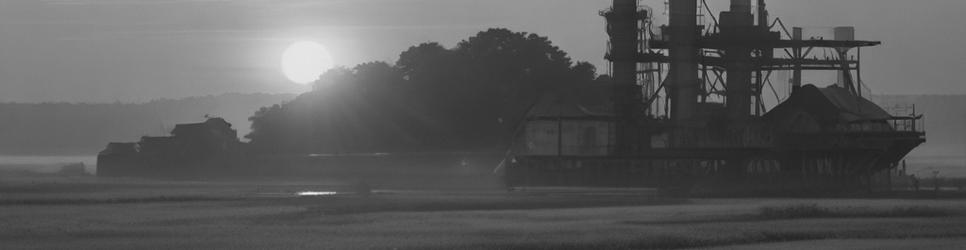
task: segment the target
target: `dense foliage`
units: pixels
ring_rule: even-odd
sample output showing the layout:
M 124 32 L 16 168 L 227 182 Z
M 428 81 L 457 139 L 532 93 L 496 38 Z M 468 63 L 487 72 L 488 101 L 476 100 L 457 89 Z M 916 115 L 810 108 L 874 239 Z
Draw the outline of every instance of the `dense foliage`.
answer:
M 290 102 L 259 109 L 251 119 L 253 132 L 247 136 L 255 148 L 265 152 L 296 153 L 416 152 L 496 149 L 504 145 L 531 105 L 543 94 L 553 90 L 592 82 L 596 76 L 594 66 L 586 62 L 575 63 L 546 37 L 503 29 L 489 29 L 461 42 L 454 48 L 446 48 L 437 43 L 426 43 L 414 46 L 401 53 L 395 65 L 382 62 L 365 63 L 350 69 L 338 68 L 325 73 L 311 91 Z

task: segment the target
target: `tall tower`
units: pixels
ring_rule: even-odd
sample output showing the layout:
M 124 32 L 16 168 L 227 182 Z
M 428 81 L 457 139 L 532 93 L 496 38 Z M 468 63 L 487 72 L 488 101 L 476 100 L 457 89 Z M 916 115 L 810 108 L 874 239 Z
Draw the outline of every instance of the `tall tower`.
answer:
M 730 46 L 726 46 L 724 59 L 727 72 L 727 80 L 726 101 L 728 117 L 732 127 L 743 127 L 751 116 L 752 80 L 752 73 L 754 65 L 751 64 L 751 56 L 752 50 L 747 46 L 742 45 L 751 43 L 758 37 L 755 25 L 755 18 L 751 11 L 751 0 L 731 0 L 730 11 L 722 12 L 720 16 L 721 36 Z
M 637 62 L 634 58 L 638 52 L 637 48 L 638 44 L 639 21 L 638 6 L 637 0 L 613 0 L 613 8 L 609 11 L 602 13 L 607 20 L 607 32 L 610 38 L 609 58 L 612 63 L 613 77 L 616 84 L 627 86 L 637 84 Z
M 638 121 L 644 109 L 643 104 L 643 98 L 638 79 L 638 63 L 636 58 L 639 53 L 638 46 L 641 41 L 639 35 L 641 23 L 648 13 L 638 10 L 638 0 L 613 0 L 613 8 L 601 13 L 607 20 L 607 32 L 610 37 L 610 45 L 606 58 L 612 62 L 612 76 L 614 80 L 614 102 L 616 133 L 615 153 L 619 155 L 628 155 L 639 151 L 642 144 L 640 127 Z
M 670 81 L 667 85 L 669 95 L 671 99 L 670 116 L 675 126 L 682 127 L 687 127 L 697 114 L 698 93 L 700 85 L 698 77 L 698 51 L 697 42 L 700 32 L 697 25 L 697 0 L 669 0 L 670 15 L 669 24 L 665 31 L 669 54 L 669 73 Z M 672 135 L 671 143 L 673 147 L 685 146 L 687 140 L 683 134 Z

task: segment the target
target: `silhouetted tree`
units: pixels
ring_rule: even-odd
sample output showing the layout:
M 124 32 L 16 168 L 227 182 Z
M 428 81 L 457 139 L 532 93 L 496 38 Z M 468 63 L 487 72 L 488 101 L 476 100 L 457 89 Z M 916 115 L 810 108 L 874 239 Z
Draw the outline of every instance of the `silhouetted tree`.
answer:
M 545 37 L 502 29 L 489 29 L 458 43 L 454 49 L 448 49 L 437 43 L 423 43 L 403 51 L 394 65 L 381 62 L 363 63 L 351 69 L 342 68 L 331 70 L 322 76 L 312 92 L 301 95 L 291 102 L 259 110 L 252 118 L 254 131 L 249 136 L 256 148 L 281 152 L 363 152 L 465 150 L 493 150 L 507 143 L 509 134 L 539 96 L 554 90 L 593 82 L 596 76 L 594 65 L 584 62 L 574 64 L 568 56 Z

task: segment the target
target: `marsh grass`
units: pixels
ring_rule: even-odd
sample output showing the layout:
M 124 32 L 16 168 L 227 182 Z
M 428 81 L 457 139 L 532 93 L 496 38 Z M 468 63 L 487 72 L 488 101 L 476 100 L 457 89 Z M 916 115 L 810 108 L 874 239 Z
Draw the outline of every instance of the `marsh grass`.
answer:
M 220 201 L 239 200 L 239 198 L 216 197 L 194 196 L 158 196 L 155 197 L 121 198 L 97 199 L 16 199 L 0 200 L 0 206 L 42 205 L 76 205 L 127 204 L 150 203 L 193 202 L 216 201 Z
M 754 217 L 732 221 L 693 221 L 674 224 L 649 223 L 671 214 L 685 220 L 705 212 L 719 216 L 732 216 L 755 212 L 762 207 L 755 205 L 697 205 L 693 204 L 561 209 L 552 207 L 562 205 L 549 201 L 513 205 L 516 209 L 503 210 L 502 206 L 480 207 L 474 201 L 489 203 L 494 197 L 471 197 L 458 199 L 449 197 L 376 196 L 368 198 L 306 199 L 268 199 L 253 201 L 180 203 L 108 204 L 69 206 L 0 207 L 12 226 L 0 230 L 0 241 L 6 239 L 15 246 L 66 248 L 65 242 L 92 249 L 119 248 L 205 248 L 209 246 L 232 248 L 399 249 L 674 249 L 833 239 L 930 239 L 966 237 L 966 228 L 961 228 L 962 217 L 903 217 L 923 215 L 922 209 L 911 206 L 877 207 L 880 213 L 896 213 L 904 216 L 883 218 L 835 218 L 765 219 Z M 384 208 L 357 213 L 326 214 L 324 208 L 330 206 L 363 207 L 380 206 Z M 783 209 L 802 205 L 772 206 L 778 211 L 826 211 L 828 203 L 805 208 Z M 941 210 L 961 207 L 961 202 L 935 209 Z M 640 218 L 640 224 L 619 223 Z M 534 202 L 523 200 L 508 199 L 504 202 Z M 49 238 L 73 241 L 37 241 Z M 834 216 L 835 210 L 821 216 Z M 456 204 L 445 205 L 446 199 Z
M 13 180 L 0 187 L 0 240 L 5 249 L 29 248 L 42 249 L 232 249 L 236 248 L 293 249 L 674 249 L 833 239 L 897 239 L 901 240 L 960 239 L 966 236 L 963 210 L 966 200 L 740 199 L 668 200 L 650 197 L 632 196 L 559 195 L 494 191 L 442 191 L 402 190 L 378 193 L 368 197 L 353 196 L 315 197 L 264 197 L 260 193 L 289 193 L 305 190 L 334 190 L 325 183 L 237 183 L 151 182 L 135 180 L 92 180 L 91 179 Z
M 765 219 L 793 219 L 816 218 L 892 218 L 915 217 L 941 217 L 952 216 L 961 214 L 961 212 L 945 209 L 926 206 L 900 206 L 889 209 L 874 209 L 870 207 L 840 207 L 836 208 L 822 207 L 815 204 L 799 204 L 797 205 L 775 206 L 765 206 L 760 208 L 758 214 L 758 218 Z
M 822 232 L 798 232 L 794 231 L 780 232 L 760 231 L 762 232 L 748 232 L 737 235 L 732 235 L 724 237 L 713 237 L 690 235 L 679 235 L 669 234 L 640 237 L 635 239 L 590 241 L 586 242 L 560 240 L 556 241 L 511 243 L 507 242 L 464 244 L 457 244 L 427 247 L 423 245 L 404 247 L 397 249 L 505 249 L 509 250 L 538 249 L 556 250 L 583 249 L 688 249 L 712 247 L 734 246 L 754 244 L 837 239 L 907 239 L 907 235 L 897 236 L 879 233 L 867 233 L 863 235 L 844 233 Z M 916 236 L 917 239 L 943 239 L 959 237 L 964 235 L 942 235 L 938 236 Z
M 298 202 L 304 205 L 304 209 L 300 211 L 273 215 L 258 219 L 261 221 L 295 221 L 310 220 L 314 218 L 331 218 L 335 216 L 354 216 L 367 214 L 408 212 L 421 213 L 453 212 L 466 211 L 519 211 L 553 209 L 566 209 L 618 207 L 670 205 L 688 204 L 687 200 L 673 199 L 627 197 L 623 199 L 583 197 L 568 199 L 563 199 L 559 197 L 548 197 L 517 195 L 486 195 L 466 197 L 444 195 L 440 196 L 427 195 L 418 196 L 375 195 L 367 198 L 348 196 L 325 197 L 319 198 L 299 198 L 288 202 Z M 261 200 L 254 203 L 267 202 L 274 202 L 271 200 Z

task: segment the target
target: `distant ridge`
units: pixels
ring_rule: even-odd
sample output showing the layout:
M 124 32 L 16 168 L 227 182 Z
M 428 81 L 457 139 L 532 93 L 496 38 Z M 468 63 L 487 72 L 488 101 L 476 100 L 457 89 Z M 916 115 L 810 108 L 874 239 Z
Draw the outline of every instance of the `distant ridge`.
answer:
M 197 122 L 204 121 L 206 115 L 221 117 L 233 124 L 241 136 L 250 132 L 250 123 L 248 119 L 258 108 L 282 103 L 294 98 L 295 94 L 247 94 L 232 93 L 177 99 L 161 99 L 143 103 L 96 103 L 92 104 L 76 103 L 0 103 L 0 155 L 94 155 L 110 141 L 136 141 L 143 135 L 163 135 L 170 131 L 177 123 Z

